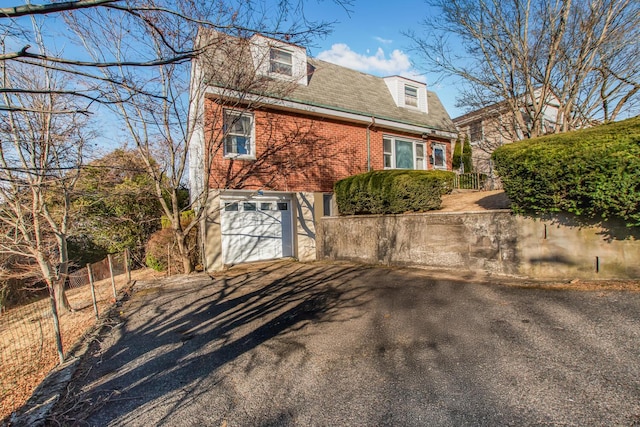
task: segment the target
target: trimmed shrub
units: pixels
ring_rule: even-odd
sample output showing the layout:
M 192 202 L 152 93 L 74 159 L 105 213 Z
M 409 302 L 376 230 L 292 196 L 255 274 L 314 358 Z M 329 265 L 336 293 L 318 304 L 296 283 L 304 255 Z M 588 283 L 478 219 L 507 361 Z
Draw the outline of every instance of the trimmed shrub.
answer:
M 492 156 L 506 192 L 512 203 L 516 212 L 547 213 L 554 212 L 568 212 L 580 217 L 601 220 L 620 218 L 630 226 L 640 226 L 640 117 L 565 134 L 547 136 L 527 141 L 522 141 L 503 146 L 494 151 Z
M 441 196 L 450 192 L 455 173 L 446 171 L 384 170 L 386 171 L 374 171 L 357 175 L 338 181 L 335 185 L 334 189 L 340 214 L 346 215 L 365 214 L 392 214 L 410 212 L 418 212 L 439 209 L 441 205 Z

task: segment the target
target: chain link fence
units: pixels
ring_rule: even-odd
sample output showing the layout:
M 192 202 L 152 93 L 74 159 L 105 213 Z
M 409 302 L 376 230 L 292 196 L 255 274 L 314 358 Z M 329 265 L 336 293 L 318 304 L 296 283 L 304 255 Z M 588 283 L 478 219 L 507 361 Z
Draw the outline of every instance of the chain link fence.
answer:
M 24 403 L 32 395 L 33 390 L 56 365 L 60 363 L 53 317 L 49 296 L 43 296 L 34 302 L 10 309 L 0 314 L 0 360 L 2 368 L 0 372 L 0 421 Z M 78 340 L 97 323 L 98 317 L 115 303 L 117 293 L 130 282 L 127 255 L 123 253 L 110 256 L 102 261 L 87 266 L 70 274 L 66 293 L 73 311 L 58 313 L 58 318 L 63 352 L 66 356 Z

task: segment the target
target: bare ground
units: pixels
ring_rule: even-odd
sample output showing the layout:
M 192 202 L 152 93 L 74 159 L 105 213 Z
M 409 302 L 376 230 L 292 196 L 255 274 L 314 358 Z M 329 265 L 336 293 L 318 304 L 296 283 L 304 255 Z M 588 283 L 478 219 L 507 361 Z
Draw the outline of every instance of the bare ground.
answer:
M 438 212 L 468 212 L 499 209 L 510 209 L 510 202 L 503 190 L 484 191 L 466 190 L 455 190 L 452 194 L 442 196 L 442 209 Z

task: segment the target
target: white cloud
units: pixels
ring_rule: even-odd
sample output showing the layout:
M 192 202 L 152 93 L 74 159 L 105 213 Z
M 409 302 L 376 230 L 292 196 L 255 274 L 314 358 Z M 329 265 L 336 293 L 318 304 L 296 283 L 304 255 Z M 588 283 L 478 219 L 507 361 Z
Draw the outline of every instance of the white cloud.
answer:
M 393 43 L 393 40 L 389 39 L 385 39 L 381 37 L 376 36 L 374 39 L 375 40 L 382 44 L 389 44 Z
M 332 45 L 330 50 L 320 52 L 316 58 L 349 68 L 368 73 L 382 76 L 399 75 L 424 82 L 426 78 L 412 68 L 410 59 L 407 54 L 397 49 L 395 49 L 387 56 L 382 48 L 378 48 L 374 54 L 360 54 L 350 49 L 348 45 L 341 43 Z

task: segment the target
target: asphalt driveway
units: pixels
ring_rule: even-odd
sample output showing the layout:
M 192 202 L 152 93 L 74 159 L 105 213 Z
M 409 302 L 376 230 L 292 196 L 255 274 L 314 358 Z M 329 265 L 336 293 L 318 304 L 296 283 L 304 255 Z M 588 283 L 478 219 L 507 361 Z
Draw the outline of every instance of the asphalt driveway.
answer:
M 94 343 L 69 388 L 69 394 L 56 408 L 48 424 L 152 426 L 320 426 L 603 425 L 640 425 L 640 292 L 601 291 L 593 292 L 562 291 L 500 285 L 498 280 L 447 277 L 436 279 L 428 271 L 343 264 L 282 262 L 229 271 L 213 277 L 204 274 L 138 283 L 106 334 Z

